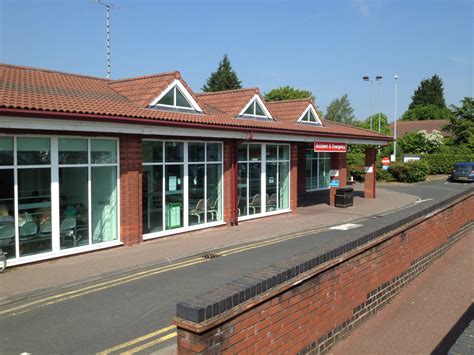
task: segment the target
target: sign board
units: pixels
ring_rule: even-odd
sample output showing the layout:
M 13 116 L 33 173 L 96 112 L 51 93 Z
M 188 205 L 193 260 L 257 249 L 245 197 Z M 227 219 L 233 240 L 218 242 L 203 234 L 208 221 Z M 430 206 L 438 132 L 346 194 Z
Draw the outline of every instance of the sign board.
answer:
M 396 160 L 395 154 L 391 154 L 390 158 L 392 162 L 395 162 Z
M 339 180 L 330 180 L 330 187 L 339 187 Z
M 418 161 L 422 158 L 419 156 L 403 156 L 403 162 L 405 163 L 411 161 Z
M 390 159 L 387 157 L 383 157 L 382 160 L 382 165 L 386 166 L 390 165 Z
M 330 170 L 330 176 L 337 177 L 339 176 L 339 170 Z
M 373 168 L 371 165 L 370 167 L 365 167 L 364 169 L 366 174 L 367 173 L 373 173 Z
M 314 142 L 314 152 L 332 152 L 337 153 L 346 152 L 347 150 L 347 145 L 346 143 L 326 142 Z

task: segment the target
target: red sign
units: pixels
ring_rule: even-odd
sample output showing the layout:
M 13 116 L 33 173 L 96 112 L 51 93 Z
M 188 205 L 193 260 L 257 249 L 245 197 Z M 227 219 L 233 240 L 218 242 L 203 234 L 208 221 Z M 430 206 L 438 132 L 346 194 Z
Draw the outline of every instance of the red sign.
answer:
M 323 142 L 314 142 L 314 151 L 317 152 L 346 152 L 348 146 L 344 143 Z
M 390 165 L 390 159 L 387 157 L 383 157 L 382 160 L 382 165 L 386 166 Z

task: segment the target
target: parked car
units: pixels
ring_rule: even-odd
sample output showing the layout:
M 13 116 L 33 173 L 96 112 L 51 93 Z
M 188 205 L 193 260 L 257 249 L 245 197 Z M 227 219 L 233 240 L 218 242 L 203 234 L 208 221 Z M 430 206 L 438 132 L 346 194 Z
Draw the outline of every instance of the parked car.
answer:
M 451 181 L 474 181 L 474 162 L 464 162 L 460 163 L 456 163 L 454 167 L 454 169 L 450 177 Z

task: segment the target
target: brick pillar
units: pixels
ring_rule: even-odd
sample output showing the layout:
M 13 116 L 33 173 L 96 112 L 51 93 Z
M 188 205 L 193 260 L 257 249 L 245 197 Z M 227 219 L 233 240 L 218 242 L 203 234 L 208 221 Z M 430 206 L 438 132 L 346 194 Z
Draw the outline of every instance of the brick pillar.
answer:
M 139 243 L 142 239 L 142 143 L 141 136 L 137 135 L 120 135 L 120 225 L 121 241 L 126 245 L 131 245 Z
M 365 153 L 365 168 L 366 172 L 365 175 L 365 179 L 364 198 L 376 198 L 376 164 L 375 166 L 376 158 L 376 150 L 373 148 L 366 148 Z
M 290 169 L 290 208 L 292 211 L 292 213 L 296 213 L 297 207 L 298 183 L 298 158 L 299 148 L 297 143 L 292 143 L 291 145 L 290 160 L 290 164 L 291 168 Z
M 299 143 L 298 146 L 298 184 L 297 189 L 298 195 L 304 194 L 306 191 L 306 158 L 305 160 L 307 144 L 305 143 Z
M 335 180 L 339 180 L 339 187 L 345 187 L 347 184 L 347 170 L 346 153 L 331 153 L 331 170 L 338 170 L 338 176 L 331 178 Z M 337 187 L 330 187 L 330 197 L 329 206 L 335 206 L 335 198 Z
M 238 225 L 238 179 L 237 148 L 238 142 L 231 140 L 224 140 L 224 151 L 223 155 L 224 161 L 224 199 L 223 203 L 224 213 L 224 221 L 229 225 Z

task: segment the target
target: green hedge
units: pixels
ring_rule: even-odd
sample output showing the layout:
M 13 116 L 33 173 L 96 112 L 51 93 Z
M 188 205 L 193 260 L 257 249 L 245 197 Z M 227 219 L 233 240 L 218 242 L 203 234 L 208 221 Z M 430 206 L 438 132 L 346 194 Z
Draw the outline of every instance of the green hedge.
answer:
M 474 161 L 474 154 L 459 155 L 447 154 L 427 154 L 422 156 L 422 161 L 428 165 L 429 169 L 429 174 L 448 174 L 452 172 L 453 168 L 456 163 L 461 162 Z
M 410 161 L 406 163 L 396 163 L 390 166 L 388 170 L 393 176 L 397 181 L 410 183 L 415 182 L 424 181 L 429 172 L 429 167 L 425 162 L 421 161 Z

